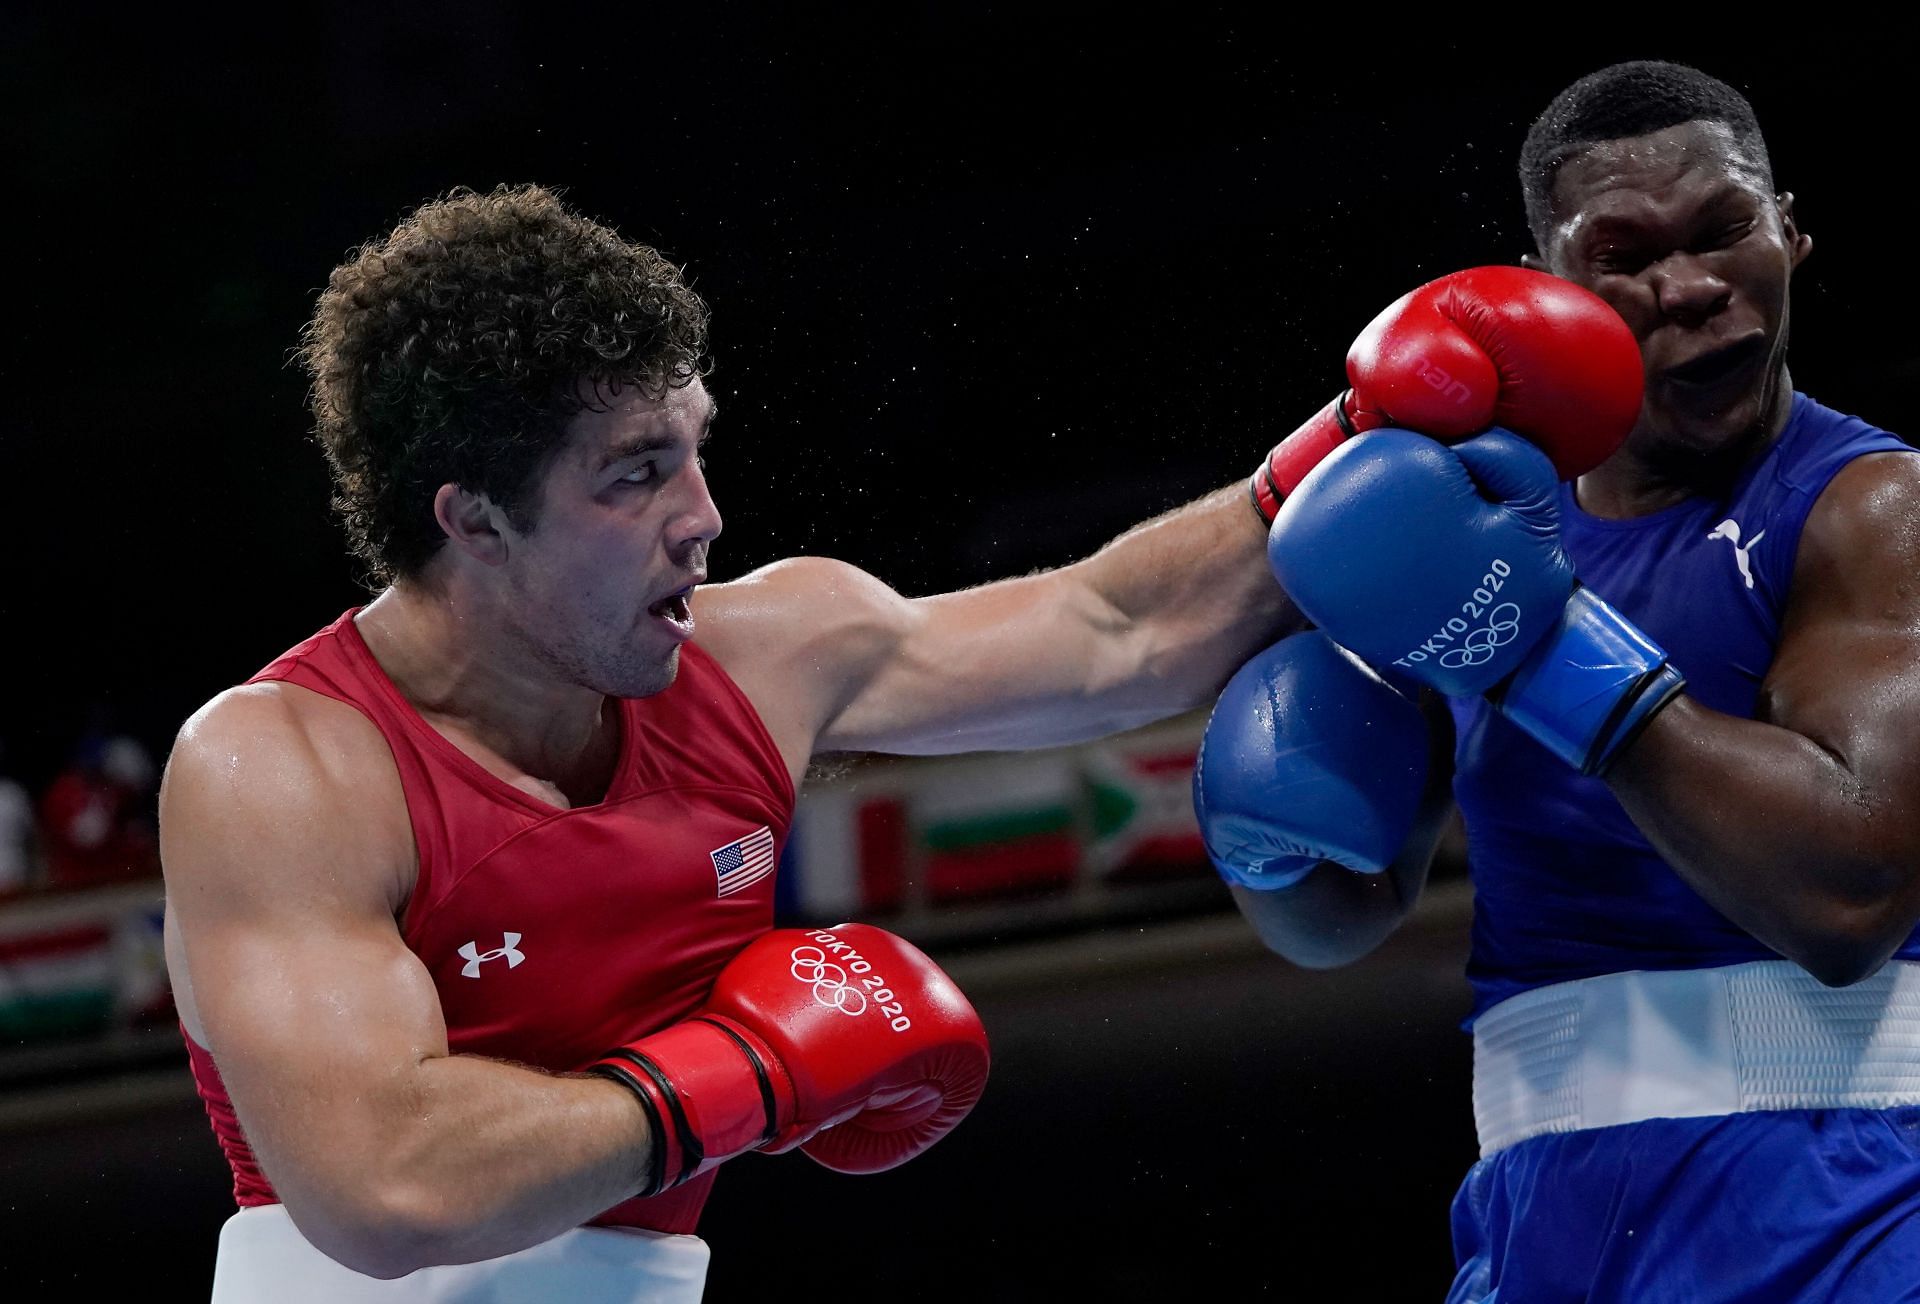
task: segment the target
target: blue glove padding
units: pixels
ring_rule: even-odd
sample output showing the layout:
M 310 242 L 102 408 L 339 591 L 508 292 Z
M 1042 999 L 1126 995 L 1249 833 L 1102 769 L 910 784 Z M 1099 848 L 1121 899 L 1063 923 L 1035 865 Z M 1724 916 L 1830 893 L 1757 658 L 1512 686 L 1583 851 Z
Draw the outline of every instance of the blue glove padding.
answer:
M 1293 885 L 1329 858 L 1361 872 L 1380 872 L 1394 859 L 1411 831 L 1428 773 L 1428 726 L 1418 707 L 1319 631 L 1290 636 L 1250 659 L 1224 688 L 1206 728 L 1194 774 L 1194 805 L 1209 856 L 1228 883 L 1267 891 Z
M 1286 501 L 1270 532 L 1268 553 L 1274 571 L 1302 612 L 1372 664 L 1401 670 L 1453 697 L 1489 693 L 1501 711 L 1584 774 L 1599 772 L 1684 682 L 1657 646 L 1605 603 L 1575 588 L 1572 563 L 1560 546 L 1556 473 L 1544 453 L 1507 431 L 1495 429 L 1453 448 L 1403 431 L 1382 430 L 1350 440 L 1319 465 Z
M 1375 667 L 1393 666 L 1456 698 L 1479 695 L 1512 673 L 1528 650 L 1551 628 L 1573 587 L 1573 566 L 1559 545 L 1555 473 L 1546 456 L 1516 436 L 1496 430 L 1453 448 L 1405 431 L 1382 429 L 1347 441 L 1310 473 L 1283 505 L 1268 535 L 1269 563 L 1292 599 L 1313 622 Z M 1491 502 L 1475 479 L 1488 478 L 1499 497 Z
M 1582 587 L 1571 596 L 1555 629 L 1532 651 L 1507 683 L 1488 695 L 1499 711 L 1584 775 L 1603 773 L 1612 760 L 1686 684 L 1661 648 L 1614 609 Z

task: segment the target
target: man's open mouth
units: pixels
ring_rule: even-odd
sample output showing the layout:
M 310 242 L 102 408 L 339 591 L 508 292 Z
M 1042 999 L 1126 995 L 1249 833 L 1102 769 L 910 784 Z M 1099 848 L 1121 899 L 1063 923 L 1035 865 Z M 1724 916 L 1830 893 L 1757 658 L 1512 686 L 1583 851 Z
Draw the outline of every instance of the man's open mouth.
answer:
M 1764 358 L 1768 340 L 1762 335 L 1752 335 L 1733 344 L 1701 354 L 1685 363 L 1666 369 L 1661 378 L 1669 383 L 1694 388 L 1705 388 L 1715 386 L 1750 370 Z
M 696 586 L 690 585 L 653 604 L 648 608 L 650 614 L 684 631 L 691 629 L 693 622 L 690 603 L 691 594 Z

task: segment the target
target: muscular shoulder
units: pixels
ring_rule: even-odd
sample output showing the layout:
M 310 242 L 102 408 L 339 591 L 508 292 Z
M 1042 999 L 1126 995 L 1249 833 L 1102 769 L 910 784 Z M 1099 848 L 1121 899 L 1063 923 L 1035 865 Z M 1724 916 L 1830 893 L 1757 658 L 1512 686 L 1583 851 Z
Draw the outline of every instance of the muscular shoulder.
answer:
M 211 699 L 187 720 L 176 739 L 172 763 L 199 757 L 209 750 L 227 747 L 308 751 L 323 761 L 384 745 L 377 729 L 362 713 L 346 704 L 293 684 L 269 681 L 233 687 Z
M 1915 565 L 1920 562 L 1920 455 L 1891 451 L 1860 456 L 1838 472 L 1814 504 L 1802 532 L 1794 575 L 1794 604 L 1822 606 L 1851 597 L 1866 599 L 1878 606 L 1892 603 L 1909 610 L 1920 608 Z
M 803 644 L 828 638 L 884 644 L 908 616 L 907 603 L 894 590 L 856 566 L 832 558 L 805 556 L 778 561 L 734 581 L 702 589 L 696 597 L 702 644 L 712 650 L 721 645 L 744 652 L 751 647 Z
M 316 856 L 326 854 L 339 870 L 327 882 L 356 897 L 371 893 L 398 901 L 411 874 L 411 834 L 398 774 L 384 738 L 369 720 L 351 707 L 295 685 L 267 682 L 230 689 L 203 706 L 183 725 L 168 761 L 160 799 L 162 854 L 170 895 L 190 883 L 224 883 L 227 891 L 265 888 L 284 877 L 304 889 L 316 886 L 306 877 Z
M 262 794 L 323 802 L 337 792 L 357 798 L 377 797 L 380 787 L 376 771 L 393 769 L 386 742 L 372 722 L 352 707 L 296 685 L 271 682 L 233 687 L 208 702 L 183 725 L 168 761 L 167 789 L 174 792 L 182 784 L 215 786 L 227 797 L 250 800 Z
M 897 649 L 915 620 L 914 606 L 882 582 L 851 564 L 828 558 L 806 556 L 776 562 L 735 581 L 700 590 L 695 607 L 699 641 L 741 683 L 771 678 L 783 692 L 809 694 L 831 704 Z

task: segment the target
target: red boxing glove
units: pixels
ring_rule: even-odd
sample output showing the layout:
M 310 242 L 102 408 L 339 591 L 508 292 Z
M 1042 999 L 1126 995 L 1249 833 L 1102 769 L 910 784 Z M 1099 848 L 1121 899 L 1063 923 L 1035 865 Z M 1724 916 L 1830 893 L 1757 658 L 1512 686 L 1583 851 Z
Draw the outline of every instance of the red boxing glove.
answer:
M 1518 267 L 1488 266 L 1461 271 L 1419 287 L 1388 307 L 1361 332 L 1348 353 L 1347 370 L 1351 388 L 1276 447 L 1251 480 L 1255 509 L 1270 524 L 1287 494 L 1342 440 L 1388 424 L 1453 442 L 1498 424 L 1524 436 L 1548 454 L 1563 481 L 1588 471 L 1610 456 L 1631 430 L 1641 406 L 1643 370 L 1637 342 L 1623 320 L 1599 296 L 1560 278 Z
M 797 1146 L 826 1167 L 853 1173 L 876 1172 L 906 1162 L 935 1143 L 967 1115 L 983 1091 L 990 1063 L 984 1027 L 966 998 L 927 956 L 900 938 L 866 925 L 845 923 L 832 929 L 774 931 L 749 944 L 721 972 L 701 1013 L 617 1050 L 589 1070 L 618 1080 L 637 1094 L 653 1128 L 653 1166 L 644 1195 L 658 1194 L 747 1150 L 783 1151 Z

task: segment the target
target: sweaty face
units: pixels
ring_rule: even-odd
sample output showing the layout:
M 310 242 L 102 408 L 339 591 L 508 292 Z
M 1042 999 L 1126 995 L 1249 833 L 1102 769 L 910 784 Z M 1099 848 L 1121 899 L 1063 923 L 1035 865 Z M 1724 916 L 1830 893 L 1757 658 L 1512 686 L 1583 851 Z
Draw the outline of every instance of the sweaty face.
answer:
M 533 529 L 511 540 L 507 574 L 516 634 L 530 652 L 562 679 L 610 696 L 642 697 L 669 687 L 677 671 L 678 649 L 695 633 L 689 603 L 693 586 L 705 580 L 707 548 L 722 527 L 707 488 L 698 450 L 712 422 L 715 404 L 699 380 L 654 399 L 629 388 L 615 395 L 601 389 L 597 406 L 572 418 L 567 441 L 542 480 Z
M 1765 169 L 1717 122 L 1689 122 L 1648 135 L 1599 143 L 1560 166 L 1553 190 L 1555 224 L 1544 252 L 1550 270 L 1596 292 L 1616 309 L 1638 337 L 1645 369 L 1646 399 L 1631 445 L 1652 461 L 1730 453 L 1767 434 L 1782 411 L 1790 276 L 1811 245 L 1793 226 L 1790 196 L 1774 197 Z

